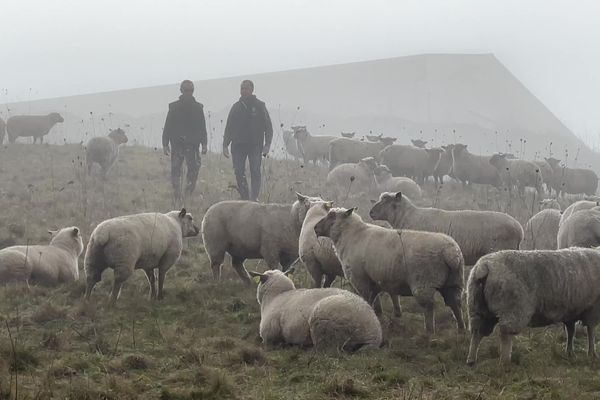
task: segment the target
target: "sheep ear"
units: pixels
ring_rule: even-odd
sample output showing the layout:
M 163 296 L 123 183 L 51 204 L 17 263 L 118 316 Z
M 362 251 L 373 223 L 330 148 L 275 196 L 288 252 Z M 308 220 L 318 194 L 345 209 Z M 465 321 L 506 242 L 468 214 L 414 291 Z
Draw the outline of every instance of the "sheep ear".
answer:
M 184 218 L 186 216 L 187 212 L 185 208 L 182 208 L 178 216 L 180 217 L 178 218 Z
M 74 229 L 73 227 L 72 233 L 73 237 L 77 237 L 78 236 L 80 231 L 79 232 L 79 228 L 75 227 Z
M 328 211 L 332 208 L 333 204 L 333 202 L 331 201 L 329 202 L 325 202 L 323 205 L 326 211 Z
M 59 231 L 55 230 L 52 230 L 48 229 L 47 231 L 50 235 L 54 235 Z
M 357 207 L 352 207 L 354 208 L 351 208 L 344 212 L 344 216 L 348 217 L 348 216 L 352 215 L 353 212 L 357 210 Z
M 267 281 L 268 277 L 268 276 L 262 273 L 257 272 L 253 271 L 248 271 L 249 275 L 254 279 L 256 283 L 264 283 Z
M 303 202 L 307 200 L 308 196 L 306 196 L 298 192 L 296 192 L 297 197 L 298 201 Z
M 398 200 L 400 200 L 402 197 L 402 192 L 398 192 L 395 194 L 395 198 Z
M 370 200 L 371 204 L 376 204 L 377 202 L 377 200 L 371 199 Z

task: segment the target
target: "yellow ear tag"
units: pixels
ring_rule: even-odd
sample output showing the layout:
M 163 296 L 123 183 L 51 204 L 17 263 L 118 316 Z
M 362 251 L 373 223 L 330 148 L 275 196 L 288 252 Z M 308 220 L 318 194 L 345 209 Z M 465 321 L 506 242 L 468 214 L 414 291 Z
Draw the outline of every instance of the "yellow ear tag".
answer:
M 254 276 L 253 279 L 258 285 L 260 282 L 260 276 Z

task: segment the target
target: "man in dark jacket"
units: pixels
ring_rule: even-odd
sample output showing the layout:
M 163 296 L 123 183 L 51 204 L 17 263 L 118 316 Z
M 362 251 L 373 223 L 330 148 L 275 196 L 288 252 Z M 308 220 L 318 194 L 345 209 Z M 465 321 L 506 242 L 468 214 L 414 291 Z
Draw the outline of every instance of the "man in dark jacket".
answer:
M 194 87 L 193 82 L 185 79 L 180 86 L 181 95 L 178 100 L 169 104 L 169 108 L 164 127 L 162 141 L 164 154 L 171 157 L 171 179 L 174 191 L 174 195 L 177 207 L 181 206 L 183 202 L 181 190 L 182 184 L 181 180 L 183 161 L 186 161 L 187 169 L 185 194 L 186 198 L 190 198 L 195 188 L 201 163 L 199 147 L 202 144 L 202 155 L 207 153 L 207 134 L 204 113 L 202 104 L 196 101 L 193 95 Z
M 229 147 L 231 143 L 231 155 L 239 193 L 242 199 L 247 200 L 257 201 L 260 192 L 261 178 L 261 155 L 266 157 L 270 149 L 273 135 L 272 124 L 265 103 L 259 100 L 253 95 L 254 85 L 251 80 L 244 80 L 241 84 L 240 91 L 241 97 L 232 107 L 229 113 L 225 129 L 223 144 L 223 153 L 225 157 L 229 157 Z M 249 193 L 245 171 L 246 159 L 248 159 L 251 179 L 251 189 Z

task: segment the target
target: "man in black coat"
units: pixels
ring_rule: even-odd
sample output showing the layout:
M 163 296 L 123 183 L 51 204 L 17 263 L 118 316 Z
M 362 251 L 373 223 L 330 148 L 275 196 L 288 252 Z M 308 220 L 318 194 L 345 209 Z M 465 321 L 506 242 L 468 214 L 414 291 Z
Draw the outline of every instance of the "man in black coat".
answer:
M 261 155 L 265 158 L 270 149 L 273 135 L 273 130 L 271 120 L 265 104 L 253 95 L 254 85 L 251 80 L 244 80 L 241 84 L 240 90 L 241 98 L 231 107 L 226 124 L 223 143 L 223 153 L 225 157 L 229 157 L 229 147 L 231 143 L 231 155 L 239 193 L 242 199 L 247 200 L 257 201 L 260 192 L 261 180 Z M 251 189 L 249 193 L 245 172 L 246 159 L 248 159 L 251 179 Z
M 183 162 L 185 159 L 187 166 L 185 195 L 188 200 L 194 191 L 201 163 L 199 148 L 202 144 L 202 155 L 207 153 L 207 135 L 205 119 L 202 104 L 196 101 L 193 95 L 194 87 L 193 82 L 185 79 L 180 86 L 181 95 L 178 100 L 169 104 L 169 108 L 164 127 L 162 141 L 164 154 L 171 157 L 171 179 L 177 208 L 182 205 L 183 201 L 181 188 L 182 184 L 181 179 Z

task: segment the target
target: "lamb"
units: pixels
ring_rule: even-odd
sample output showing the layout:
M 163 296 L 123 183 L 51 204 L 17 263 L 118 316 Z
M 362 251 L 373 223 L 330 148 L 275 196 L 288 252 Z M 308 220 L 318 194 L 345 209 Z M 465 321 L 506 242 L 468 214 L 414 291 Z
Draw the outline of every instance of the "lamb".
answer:
M 553 170 L 553 174 L 552 185 L 558 196 L 564 197 L 564 193 L 573 194 L 579 194 L 583 193 L 589 195 L 595 195 L 598 187 L 598 177 L 594 171 L 587 169 L 570 168 L 560 165 L 560 160 L 553 158 L 545 158 L 545 159 Z
M 380 142 L 376 143 L 362 141 L 345 138 L 338 138 L 329 142 L 329 166 L 331 170 L 338 165 L 344 163 L 357 163 L 362 159 L 368 157 L 372 157 L 379 162 L 379 153 L 384 149 L 386 145 Z
M 539 327 L 561 322 L 565 324 L 567 335 L 566 350 L 569 355 L 574 355 L 573 342 L 576 321 L 580 321 L 587 326 L 588 340 L 588 356 L 595 356 L 595 338 L 594 329 L 600 318 L 600 251 L 592 249 L 571 248 L 559 250 L 514 251 L 507 250 L 488 255 L 480 259 L 473 269 L 468 279 L 467 293 L 471 340 L 467 363 L 471 366 L 475 365 L 479 345 L 483 337 L 488 336 L 492 333 L 496 324 L 500 326 L 500 361 L 504 364 L 510 363 L 513 335 L 520 333 L 526 326 Z
M 294 158 L 294 160 L 298 160 L 302 156 L 298 147 L 297 142 L 293 135 L 293 131 L 283 130 L 283 136 L 284 144 L 286 152 Z
M 355 136 L 355 132 L 341 132 L 341 136 L 345 138 L 353 138 Z
M 561 225 L 570 217 L 574 214 L 580 211 L 590 209 L 600 205 L 600 202 L 596 201 L 580 200 L 568 206 L 564 211 L 561 216 L 560 220 L 559 225 Z
M 325 279 L 322 287 L 330 287 L 337 276 L 344 276 L 341 265 L 335 253 L 331 240 L 323 237 L 317 239 L 314 229 L 315 224 L 326 216 L 329 210 L 333 206 L 331 202 L 318 201 L 310 202 L 310 207 L 307 212 L 301 230 L 299 238 L 299 256 L 306 266 L 309 273 L 313 280 L 313 287 L 317 288 L 321 287 L 324 275 Z
M 11 282 L 30 284 L 36 284 L 44 286 L 54 286 L 79 280 L 78 258 L 83 250 L 83 243 L 79 227 L 68 227 L 57 231 L 50 231 L 52 238 L 49 245 L 13 246 L 0 250 L 0 284 Z
M 298 126 L 296 127 L 292 127 L 294 130 L 294 138 L 296 139 L 305 164 L 308 164 L 311 160 L 316 165 L 317 161 L 324 160 L 328 160 L 329 146 L 329 142 L 338 138 L 331 136 L 311 136 L 305 126 Z
M 403 192 L 411 198 L 414 199 L 420 199 L 422 195 L 421 189 L 412 179 L 404 177 L 393 177 L 388 167 L 381 165 L 375 169 L 375 179 L 379 193 L 384 192 Z
M 181 254 L 183 246 L 183 238 L 197 236 L 200 230 L 194 223 L 193 216 L 184 208 L 180 211 L 171 211 L 165 214 L 157 213 L 145 213 L 123 216 L 105 220 L 94 229 L 89 240 L 84 261 L 84 266 L 86 277 L 86 285 L 85 300 L 89 301 L 93 288 L 101 279 L 101 275 L 106 268 L 112 268 L 114 272 L 114 280 L 109 304 L 114 305 L 119 297 L 121 289 L 125 281 L 131 276 L 135 269 L 142 269 L 145 273 L 150 286 L 150 299 L 163 299 L 163 289 L 166 273 L 178 260 Z M 158 288 L 157 290 L 155 269 L 158 269 Z
M 381 163 L 387 166 L 394 176 L 406 176 L 414 179 L 418 184 L 423 184 L 426 178 L 432 175 L 438 165 L 443 150 L 438 148 L 426 149 L 422 149 L 411 146 L 403 145 L 389 145 L 380 152 L 380 157 Z
M 418 139 L 411 139 L 411 143 L 414 144 L 412 145 L 418 148 L 422 148 L 424 149 L 426 144 L 429 142 Z
M 2 118 L 0 118 L 0 145 L 2 145 L 4 141 L 4 139 L 6 132 L 6 124 Z
M 523 237 L 523 230 L 519 222 L 509 215 L 500 212 L 467 210 L 450 211 L 434 208 L 423 208 L 417 207 L 405 196 L 400 192 L 395 193 L 381 193 L 379 201 L 371 208 L 370 217 L 375 220 L 386 220 L 395 228 L 444 233 L 452 237 L 460 246 L 466 265 L 474 265 L 478 259 L 489 253 L 505 249 L 518 249 Z
M 414 296 L 418 304 L 424 308 L 426 331 L 428 335 L 434 333 L 434 294 L 437 290 L 444 299 L 446 305 L 452 310 L 459 330 L 464 330 L 464 325 L 461 312 L 461 296 L 463 284 L 463 258 L 459 247 L 452 238 L 444 234 L 418 231 L 389 229 L 366 223 L 351 209 L 335 208 L 330 210 L 326 217 L 316 224 L 314 230 L 318 237 L 325 236 L 331 239 L 345 274 L 360 295 L 372 304 L 380 292 L 384 291 L 390 294 L 394 303 L 395 312 L 399 314 L 400 310 L 397 300 L 397 295 Z
M 33 137 L 35 145 L 38 139 L 43 143 L 43 136 L 47 135 L 51 129 L 55 124 L 64 122 L 63 117 L 58 113 L 54 112 L 47 115 L 17 115 L 9 118 L 6 123 L 6 129 L 8 134 L 9 142 L 14 144 L 18 137 Z
M 303 221 L 312 202 L 323 200 L 317 197 L 309 197 L 296 192 L 297 199 L 292 205 L 282 204 L 263 204 L 247 201 L 222 201 L 212 205 L 206 212 L 202 221 L 201 229 L 205 250 L 210 262 L 214 280 L 220 280 L 221 274 L 221 268 L 226 252 L 231 255 L 233 268 L 244 283 L 250 285 L 251 281 L 243 264 L 246 259 L 264 259 L 269 269 L 274 269 L 279 265 L 286 270 L 299 256 L 299 237 Z
M 490 157 L 471 154 L 467 149 L 467 145 L 461 144 L 455 144 L 452 150 L 452 172 L 455 178 L 459 180 L 463 183 L 463 187 L 468 184 L 476 183 L 477 184 L 486 184 L 491 185 L 497 188 L 501 187 L 501 179 L 497 169 L 489 163 Z
M 263 273 L 251 272 L 253 276 L 259 277 L 260 281 L 257 290 L 257 299 L 261 309 L 260 335 L 266 347 L 270 347 L 282 343 L 303 346 L 313 345 L 316 349 L 341 349 L 349 352 L 365 348 L 378 348 L 382 340 L 381 326 L 372 308 L 360 297 L 346 290 L 330 288 L 296 289 L 294 283 L 280 271 L 270 270 Z
M 355 164 L 351 163 L 346 163 L 338 165 L 330 171 L 327 176 L 326 182 L 328 186 L 333 187 L 346 194 L 353 187 L 360 191 L 370 191 L 375 188 L 375 181 L 374 172 L 377 167 L 377 163 L 373 157 L 367 157 Z
M 570 247 L 595 247 L 600 246 L 600 207 L 593 208 L 579 211 L 574 213 L 561 224 L 560 224 L 557 235 L 557 248 L 560 249 Z
M 519 159 L 510 159 L 504 154 L 495 154 L 490 158 L 489 163 L 497 169 L 503 182 L 507 187 L 510 195 L 513 186 L 517 187 L 519 195 L 524 196 L 526 187 L 531 187 L 537 190 L 538 195 L 543 196 L 543 179 L 539 167 L 532 162 Z
M 546 187 L 546 191 L 551 194 L 552 190 L 553 170 L 549 163 L 544 160 L 536 160 L 532 162 L 539 167 L 543 181 Z
M 95 137 L 90 139 L 86 147 L 86 161 L 88 174 L 91 174 L 93 163 L 98 163 L 101 168 L 101 175 L 103 179 L 106 179 L 107 174 L 118 158 L 119 150 L 119 146 L 128 142 L 128 139 L 125 133 L 122 129 L 119 128 L 115 130 L 111 130 L 107 136 L 103 137 Z
M 553 250 L 557 249 L 557 236 L 559 228 L 559 223 L 561 216 L 560 210 L 554 209 L 543 209 L 529 219 L 526 224 L 524 230 L 524 236 L 520 246 L 520 250 Z
M 441 154 L 439 162 L 433 173 L 434 179 L 436 185 L 440 185 L 444 183 L 442 178 L 446 175 L 453 176 L 452 171 L 452 166 L 453 162 L 452 157 L 452 150 L 454 147 L 454 145 L 450 144 L 445 146 L 441 146 L 443 153 Z

